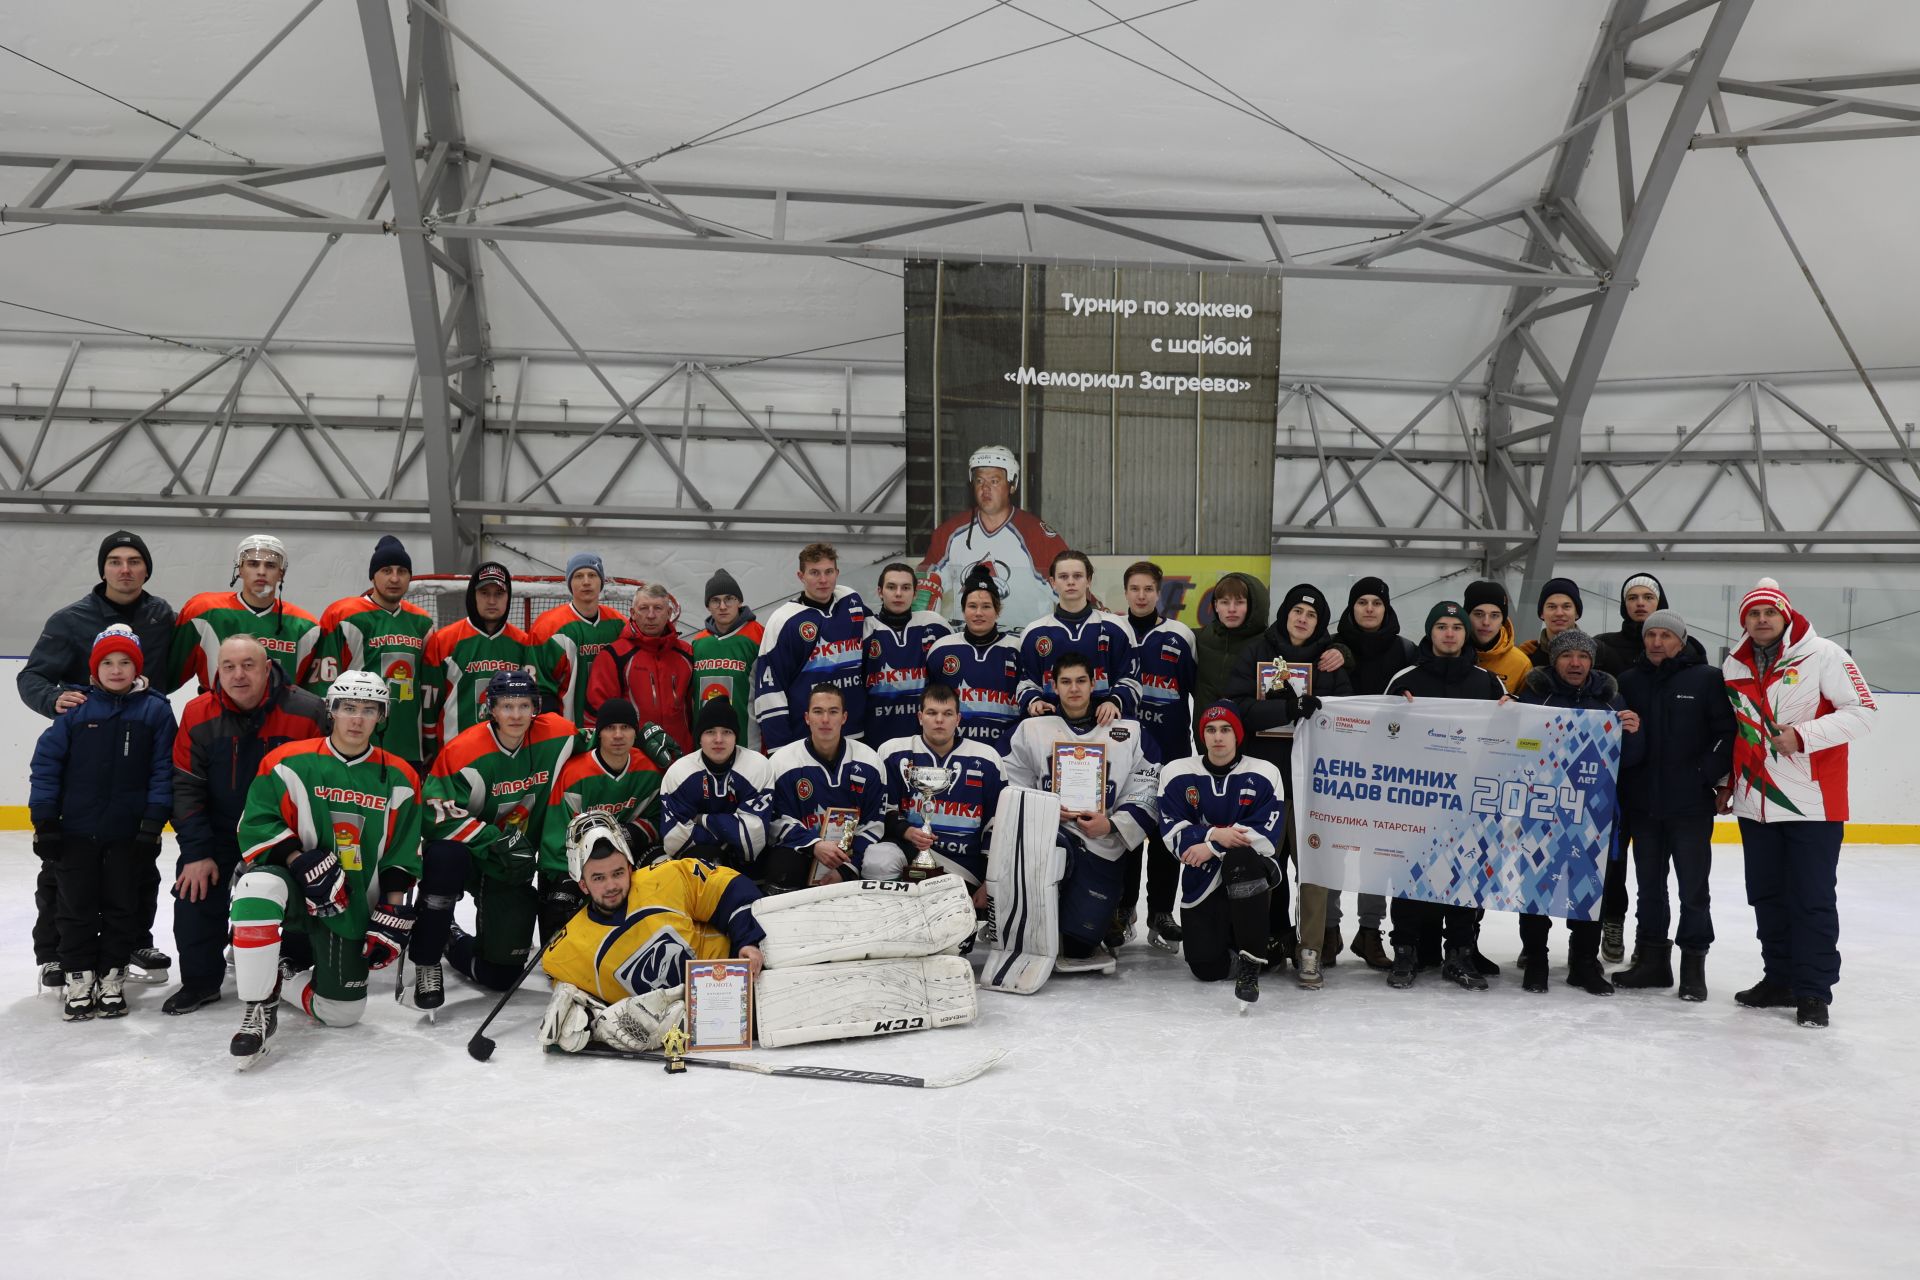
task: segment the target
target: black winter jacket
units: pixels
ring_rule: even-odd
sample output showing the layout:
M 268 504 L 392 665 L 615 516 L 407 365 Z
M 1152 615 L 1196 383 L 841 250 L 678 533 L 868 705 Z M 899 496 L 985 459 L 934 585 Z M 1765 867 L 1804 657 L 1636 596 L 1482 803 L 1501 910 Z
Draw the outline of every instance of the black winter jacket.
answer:
M 1441 656 L 1433 654 L 1429 641 L 1422 641 L 1415 651 L 1415 661 L 1390 679 L 1384 691 L 1389 694 L 1410 693 L 1417 698 L 1454 698 L 1476 700 L 1499 700 L 1507 695 L 1506 687 L 1497 675 L 1476 665 L 1475 652 L 1470 647 L 1459 655 Z
M 1354 619 L 1351 606 L 1341 615 L 1335 635 L 1353 656 L 1348 674 L 1354 695 L 1382 694 L 1396 673 L 1419 660 L 1419 651 L 1414 643 L 1401 636 L 1398 617 L 1389 603 L 1381 627 L 1372 633 L 1362 630 Z
M 1346 665 L 1332 674 L 1315 668 L 1311 690 L 1316 698 L 1350 696 L 1353 691 L 1347 668 L 1354 662 L 1351 654 L 1322 628 L 1302 647 L 1289 642 L 1283 620 L 1272 624 L 1262 636 L 1240 653 L 1227 680 L 1222 696 L 1234 702 L 1247 734 L 1243 749 L 1246 755 L 1275 764 L 1290 788 L 1292 737 L 1259 737 L 1260 732 L 1281 728 L 1293 722 L 1292 703 L 1285 699 L 1261 699 L 1257 696 L 1256 675 L 1259 663 L 1272 661 L 1316 663 L 1328 648 L 1339 649 L 1346 657 Z
M 1722 672 L 1686 648 L 1679 655 L 1656 666 L 1643 656 L 1619 681 L 1627 706 L 1641 716 L 1645 756 L 1634 768 L 1623 768 L 1620 780 L 1622 809 L 1653 820 L 1711 815 L 1715 811 L 1714 788 L 1730 771 L 1736 727 Z
M 172 754 L 174 789 L 173 823 L 179 840 L 182 863 L 212 858 L 224 876 L 239 860 L 237 832 L 249 789 L 266 755 L 289 742 L 325 736 L 325 705 L 319 697 L 289 684 L 278 664 L 269 664 L 269 693 L 253 711 L 240 710 L 219 687 L 194 699 L 185 709 Z
M 44 717 L 55 717 L 54 704 L 61 692 L 90 689 L 89 659 L 95 638 L 110 625 L 125 624 L 133 630 L 142 650 L 143 669 L 153 689 L 168 694 L 169 657 L 176 617 L 173 607 L 165 600 L 146 592 L 124 610 L 107 601 L 103 582 L 85 596 L 51 615 L 15 682 L 23 703 Z

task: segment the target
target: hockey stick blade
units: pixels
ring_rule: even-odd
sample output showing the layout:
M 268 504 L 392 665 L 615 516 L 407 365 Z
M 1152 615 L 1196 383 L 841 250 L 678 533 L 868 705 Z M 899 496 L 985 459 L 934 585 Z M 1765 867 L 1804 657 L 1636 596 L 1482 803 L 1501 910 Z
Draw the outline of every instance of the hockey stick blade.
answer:
M 748 1072 L 760 1075 L 805 1078 L 926 1089 L 948 1088 L 969 1082 L 988 1071 L 1008 1053 L 1006 1049 L 997 1049 L 984 1059 L 962 1070 L 943 1076 L 923 1077 L 836 1067 L 795 1065 L 781 1066 L 749 1061 L 688 1056 L 681 1060 L 692 1066 Z M 598 1044 L 590 1044 L 571 1056 L 587 1056 L 664 1063 L 668 1060 L 666 1054 L 655 1051 L 632 1052 Z M 565 1052 L 556 1046 L 548 1046 L 548 1052 Z

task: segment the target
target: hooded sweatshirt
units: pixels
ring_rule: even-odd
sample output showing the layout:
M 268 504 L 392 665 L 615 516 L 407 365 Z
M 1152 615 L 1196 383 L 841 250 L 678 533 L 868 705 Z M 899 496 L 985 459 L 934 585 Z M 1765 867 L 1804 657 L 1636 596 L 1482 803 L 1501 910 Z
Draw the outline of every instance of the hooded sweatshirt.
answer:
M 1204 708 L 1221 699 L 1234 664 L 1241 651 L 1259 639 L 1266 629 L 1271 600 L 1266 587 L 1251 575 L 1236 572 L 1226 575 L 1244 583 L 1248 591 L 1248 609 L 1246 619 L 1239 627 L 1228 629 L 1216 617 L 1196 632 L 1196 673 L 1194 691 L 1194 706 Z
M 1416 661 L 1418 655 L 1414 644 L 1403 637 L 1391 600 L 1387 599 L 1383 621 L 1377 631 L 1364 631 L 1356 622 L 1350 597 L 1349 606 L 1339 619 L 1336 636 L 1353 656 L 1352 669 L 1349 674 L 1354 693 L 1364 695 L 1383 693 L 1393 676 Z
M 1492 672 L 1502 680 L 1510 694 L 1519 694 L 1529 672 L 1534 669 L 1531 660 L 1514 645 L 1514 632 L 1511 619 L 1503 618 L 1501 629 L 1494 641 L 1483 647 L 1475 640 L 1471 642 L 1476 653 L 1476 662 L 1479 667 Z
M 1283 614 L 1237 657 L 1222 696 L 1234 703 L 1248 734 L 1242 748 L 1247 754 L 1275 765 L 1290 790 L 1292 737 L 1262 737 L 1261 733 L 1290 725 L 1284 699 L 1259 699 L 1255 679 L 1259 663 L 1270 661 L 1315 663 L 1310 693 L 1318 698 L 1350 696 L 1354 691 L 1348 672 L 1354 661 L 1346 647 L 1332 638 L 1325 617 L 1317 617 L 1315 630 L 1304 645 L 1291 642 Z M 1319 670 L 1316 664 L 1328 648 L 1339 650 L 1347 660 L 1340 669 L 1330 672 Z

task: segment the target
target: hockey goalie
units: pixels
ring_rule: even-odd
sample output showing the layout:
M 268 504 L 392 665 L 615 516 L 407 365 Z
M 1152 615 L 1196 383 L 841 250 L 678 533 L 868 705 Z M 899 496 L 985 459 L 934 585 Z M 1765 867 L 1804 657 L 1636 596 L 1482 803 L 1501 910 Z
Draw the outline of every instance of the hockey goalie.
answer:
M 765 898 L 747 876 L 688 857 L 636 869 L 621 829 L 603 814 L 588 810 L 570 821 L 566 844 L 569 869 L 587 902 L 546 947 L 541 964 L 554 986 L 540 1031 L 541 1043 L 576 1053 L 593 1041 L 632 1052 L 659 1049 L 667 1033 L 684 1025 L 684 975 L 688 960 L 740 957 L 754 973 L 757 1037 L 762 1048 L 965 1024 L 977 1015 L 972 968 L 954 951 L 975 929 L 972 899 L 958 876 L 939 876 L 920 882 L 846 882 Z

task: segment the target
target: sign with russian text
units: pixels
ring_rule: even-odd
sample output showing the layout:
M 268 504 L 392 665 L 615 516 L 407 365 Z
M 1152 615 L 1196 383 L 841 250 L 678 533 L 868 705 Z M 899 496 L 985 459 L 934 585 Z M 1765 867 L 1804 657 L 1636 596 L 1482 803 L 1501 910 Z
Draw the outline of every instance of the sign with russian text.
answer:
M 1599 919 L 1606 859 L 1613 843 L 1621 728 L 1614 713 L 1481 701 L 1360 697 L 1330 701 L 1300 726 L 1293 755 L 1294 815 L 1301 883 L 1442 903 L 1587 920 Z

